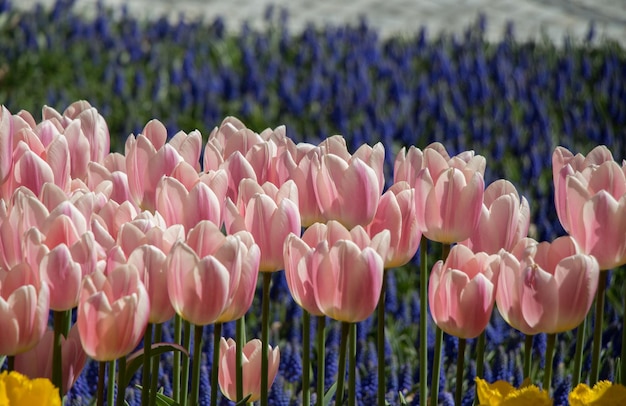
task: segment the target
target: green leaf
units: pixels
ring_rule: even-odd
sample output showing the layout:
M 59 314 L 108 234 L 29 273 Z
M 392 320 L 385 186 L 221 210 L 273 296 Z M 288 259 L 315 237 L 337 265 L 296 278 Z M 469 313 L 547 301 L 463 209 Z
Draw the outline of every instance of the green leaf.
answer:
M 241 401 L 237 402 L 235 406 L 242 406 L 246 404 L 248 400 L 251 396 L 251 394 L 242 399 Z
M 123 382 L 120 382 L 120 387 L 127 387 L 130 383 L 130 381 L 134 375 L 142 366 L 144 362 L 144 350 L 142 349 L 127 357 L 126 371 L 123 377 Z M 164 353 L 171 351 L 179 351 L 189 357 L 187 350 L 183 347 L 177 344 L 169 343 L 156 343 L 151 346 L 150 357 L 157 357 Z
M 337 382 L 335 382 L 329 389 L 324 396 L 324 406 L 328 406 L 330 403 L 334 394 L 335 394 L 337 385 Z
M 178 406 L 179 404 L 173 399 L 163 394 L 163 388 L 160 388 L 157 393 L 156 396 L 156 405 L 159 406 Z M 138 384 L 134 385 L 138 389 L 143 390 L 142 386 Z
M 408 404 L 402 392 L 398 392 L 400 401 L 400 404 L 403 406 L 408 405 Z

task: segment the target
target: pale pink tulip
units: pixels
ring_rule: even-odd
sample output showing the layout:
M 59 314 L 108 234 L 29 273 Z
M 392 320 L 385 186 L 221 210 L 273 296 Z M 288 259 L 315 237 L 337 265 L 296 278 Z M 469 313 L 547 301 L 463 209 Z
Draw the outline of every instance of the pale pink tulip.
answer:
M 186 242 L 176 242 L 168 255 L 168 294 L 174 310 L 184 319 L 196 325 L 204 325 L 215 323 L 228 309 L 235 297 L 239 297 L 238 286 L 244 273 L 244 283 L 250 283 L 250 268 L 257 268 L 260 255 L 257 245 L 251 244 L 252 236 L 244 234 L 224 236 L 216 225 L 208 221 L 202 221 L 188 233 Z M 239 313 L 241 308 L 230 309 L 234 313 Z M 250 287 L 246 285 L 244 293 L 249 291 Z
M 297 190 L 293 181 L 288 181 L 279 188 L 270 183 L 265 183 L 262 187 L 250 179 L 246 179 L 241 182 L 238 201 L 236 206 L 229 198 L 226 204 L 225 214 L 224 218 L 226 230 L 230 234 L 240 231 L 249 231 L 260 248 L 261 256 L 259 268 L 260 272 L 274 272 L 284 268 L 283 251 L 283 244 L 289 233 L 300 234 L 301 221 L 297 203 L 298 199 Z
M 89 157 L 91 161 L 101 163 L 110 152 L 110 139 L 108 127 L 103 116 L 98 113 L 97 109 L 91 106 L 87 101 L 82 100 L 73 103 L 62 113 L 66 123 L 64 127 L 68 127 L 74 119 L 80 121 L 81 130 L 89 146 Z M 84 154 L 85 150 L 79 150 L 78 145 L 72 147 L 76 154 Z
M 10 270 L 0 269 L 0 354 L 7 355 L 14 355 L 27 351 L 36 346 L 46 330 L 48 320 L 50 296 L 48 286 L 44 283 L 40 283 L 38 276 L 26 263 L 15 266 Z
M 381 197 L 374 219 L 367 227 L 368 233 L 372 236 L 377 234 L 383 230 L 390 230 L 390 246 L 387 254 L 384 258 L 385 262 L 385 268 L 399 267 L 409 262 L 417 251 L 422 234 L 417 219 L 415 211 L 415 192 L 407 182 L 401 181 L 391 186 Z
M 381 186 L 379 182 L 379 176 L 374 169 L 357 157 L 350 159 L 349 162 L 337 155 L 331 154 L 323 154 L 320 159 L 320 167 L 311 169 L 318 172 L 313 174 L 315 179 L 314 188 L 316 199 L 323 217 L 328 220 L 336 220 L 342 222 L 346 227 L 351 228 L 357 225 L 368 225 L 374 217 L 380 196 Z
M 575 241 L 568 236 L 558 238 L 551 243 L 545 242 L 539 243 L 529 238 L 523 239 L 516 245 L 511 253 L 501 251 L 501 267 L 496 295 L 497 308 L 505 320 L 513 327 L 525 334 L 550 333 L 557 333 L 570 330 L 578 326 L 586 316 L 594 299 L 599 277 L 599 268 L 597 260 L 592 256 L 581 253 Z
M 552 156 L 552 163 L 553 181 L 555 193 L 555 204 L 558 217 L 564 229 L 569 233 L 570 227 L 568 209 L 567 182 L 567 177 L 579 173 L 586 172 L 586 177 L 599 166 L 607 162 L 613 161 L 613 157 L 609 149 L 603 145 L 595 147 L 586 157 L 580 153 L 575 155 L 567 149 L 560 146 L 555 149 Z
M 528 202 L 525 197 L 520 198 L 514 186 L 508 181 L 500 179 L 492 183 L 486 188 L 479 223 L 469 239 L 461 242 L 475 252 L 485 252 L 489 254 L 497 254 L 501 248 L 507 251 L 512 250 L 519 240 L 527 236 L 530 222 L 530 210 Z
M 408 185 L 415 185 L 417 179 L 417 175 L 423 167 L 423 154 L 421 150 L 414 146 L 410 146 L 408 150 L 404 147 L 397 153 L 394 163 L 394 171 L 393 175 L 394 179 L 394 184 L 403 181 L 410 183 Z
M 138 344 L 142 338 L 147 325 L 150 311 L 150 304 L 148 294 L 135 267 L 131 265 L 124 265 L 116 268 L 106 275 L 100 270 L 86 276 L 83 280 L 78 304 L 77 321 L 81 342 L 84 349 L 88 356 L 98 361 L 111 361 L 129 354 Z
M 243 345 L 242 377 L 243 381 L 243 397 L 250 395 L 248 402 L 253 402 L 258 400 L 261 396 L 262 352 L 262 342 L 256 338 Z M 220 344 L 220 356 L 218 380 L 221 392 L 229 399 L 233 401 L 237 401 L 236 380 L 236 342 L 230 338 L 227 340 L 222 337 Z M 278 371 L 280 362 L 280 352 L 278 347 L 272 348 L 268 345 L 269 349 L 268 356 L 268 391 L 273 383 Z
M 626 224 L 626 166 L 620 167 L 614 160 L 606 147 L 596 147 L 586 159 L 578 155 L 574 157 L 565 148 L 557 148 L 553 155 L 555 194 L 555 201 L 560 221 L 564 227 L 579 245 L 583 252 L 593 256 L 597 259 L 601 270 L 611 269 L 626 263 L 626 241 L 623 237 L 623 231 Z M 564 165 L 558 171 L 559 165 Z
M 42 378 L 52 379 L 52 349 L 54 337 L 54 331 L 49 328 L 42 337 L 37 346 L 30 350 L 22 353 L 15 356 L 15 370 L 27 376 L 31 379 Z M 77 326 L 75 323 L 70 330 L 68 337 L 61 336 L 62 366 L 62 379 L 64 392 L 67 393 L 79 377 L 87 361 L 87 355 L 82 347 Z
M 462 241 L 470 237 L 478 224 L 483 201 L 484 189 L 483 173 L 484 169 L 484 157 L 474 156 L 471 150 L 450 159 L 446 153 L 434 148 L 429 147 L 423 150 L 423 169 L 418 173 L 415 186 L 416 204 L 416 214 L 424 235 L 431 240 L 444 243 L 452 243 Z
M 337 221 L 330 221 L 328 225 L 317 223 L 307 229 L 300 240 L 296 235 L 289 236 L 285 248 L 285 259 L 289 268 L 286 277 L 294 298 L 314 314 L 320 312 L 334 319 L 347 322 L 359 322 L 369 317 L 377 305 L 382 287 L 384 258 L 389 248 L 390 235 L 387 229 L 370 239 L 365 230 L 360 225 L 349 231 Z M 311 294 L 315 299 L 315 307 L 312 303 Z
M 468 248 L 462 245 L 455 245 L 451 250 L 445 262 L 440 260 L 433 266 L 428 287 L 428 294 L 430 310 L 434 321 L 444 332 L 465 339 L 474 338 L 481 334 L 486 327 L 490 319 L 495 301 L 496 283 L 499 269 L 499 257 L 482 252 L 475 254 Z

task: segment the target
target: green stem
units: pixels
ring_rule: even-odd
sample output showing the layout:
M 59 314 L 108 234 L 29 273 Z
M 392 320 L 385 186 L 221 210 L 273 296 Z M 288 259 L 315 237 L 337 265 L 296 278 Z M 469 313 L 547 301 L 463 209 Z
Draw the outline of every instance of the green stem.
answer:
M 547 345 L 545 355 L 545 370 L 543 384 L 543 390 L 549 393 L 550 391 L 552 375 L 553 361 L 556 339 L 556 334 L 552 333 L 547 335 Z
M 438 405 L 439 383 L 441 369 L 441 356 L 443 337 L 443 332 L 437 325 L 435 332 L 435 347 L 433 363 L 433 367 L 431 385 L 432 389 L 431 396 L 431 405 Z M 451 249 L 451 244 L 447 243 L 442 243 L 442 260 L 445 262 Z
M 178 351 L 174 351 L 173 356 L 173 369 L 172 384 L 173 400 L 178 403 L 181 399 L 180 390 L 180 386 L 181 353 Z M 182 318 L 177 313 L 174 318 L 174 343 L 178 344 L 182 344 Z
M 182 370 L 180 394 L 181 396 L 180 402 L 180 406 L 186 406 L 188 402 L 189 378 L 190 355 L 183 357 L 182 364 Z M 182 345 L 185 349 L 188 355 L 191 353 L 190 349 L 191 337 L 191 324 L 188 320 L 183 320 L 183 343 Z
M 577 334 L 575 352 L 574 365 L 572 375 L 572 388 L 575 388 L 580 382 L 582 369 L 583 351 L 585 339 L 586 331 L 587 317 L 585 317 L 582 322 L 577 328 Z
M 157 387 L 158 384 L 160 361 L 158 356 L 151 364 L 152 368 L 150 387 L 150 394 L 149 405 L 156 405 Z M 155 325 L 154 332 L 154 343 L 160 343 L 162 338 L 162 334 L 163 324 L 159 323 L 160 324 Z
M 623 308 L 624 313 L 622 317 L 622 344 L 620 366 L 620 382 L 623 386 L 626 382 L 626 283 L 622 282 L 622 287 L 623 291 L 622 295 L 624 300 L 624 304 Z
M 102 361 L 98 362 L 99 369 L 98 373 L 97 396 L 97 401 L 96 406 L 103 406 L 105 398 L 105 391 L 104 386 L 106 370 L 107 363 Z
M 463 391 L 464 362 L 465 358 L 466 344 L 466 339 L 462 338 L 458 338 L 457 364 L 456 377 L 455 400 L 455 405 L 460 405 L 462 397 Z
M 269 333 L 269 321 L 270 299 L 269 295 L 271 279 L 272 274 L 268 272 L 263 272 L 263 289 L 262 293 L 263 297 L 262 302 L 262 363 L 261 382 L 261 406 L 268 406 L 268 372 L 269 368 L 268 357 Z
M 310 335 L 310 315 L 307 311 L 303 309 L 302 330 L 303 363 L 302 386 L 302 404 L 306 406 L 310 406 Z
M 437 326 L 435 330 L 435 348 L 433 358 L 433 366 L 431 384 L 431 398 L 430 405 L 438 405 L 439 384 L 441 361 L 441 354 L 443 338 L 443 331 Z
M 385 377 L 385 353 L 384 349 L 385 343 L 385 308 L 387 277 L 387 271 L 385 271 L 383 275 L 382 287 L 378 303 L 378 310 L 377 314 L 378 318 L 377 342 L 378 360 L 378 406 L 385 406 L 385 390 L 386 386 Z
M 339 359 L 338 369 L 337 386 L 335 401 L 335 405 L 342 405 L 344 396 L 344 387 L 346 364 L 346 355 L 348 343 L 348 339 L 350 327 L 350 323 L 346 322 L 341 322 L 341 335 Z
M 325 325 L 326 319 L 324 315 L 317 317 L 317 406 L 321 406 L 324 404 L 325 386 Z
M 478 339 L 476 353 L 476 377 L 481 378 L 482 380 L 484 373 L 484 363 L 485 351 L 486 337 L 486 333 L 484 330 L 480 335 Z M 478 392 L 476 386 L 475 395 L 475 399 L 474 403 L 476 406 L 478 399 Z
M 603 318 L 605 293 L 608 273 L 603 271 L 600 275 L 599 279 L 598 288 L 596 294 L 596 298 L 593 345 L 591 370 L 591 374 L 589 380 L 591 386 L 595 385 L 599 378 L 599 373 L 600 355 L 602 344 L 602 338 Z
M 524 361 L 523 368 L 524 378 L 528 378 L 532 380 L 532 353 L 533 335 L 525 334 L 524 355 Z
M 107 373 L 108 371 L 107 394 L 107 405 L 113 405 L 115 398 L 115 378 L 116 362 L 117 361 L 113 360 L 108 362 L 108 368 Z
M 118 359 L 118 379 L 117 395 L 116 406 L 125 406 L 125 395 L 126 387 L 122 387 L 121 384 L 125 379 L 126 365 L 126 358 L 127 357 L 123 356 Z
M 61 395 L 64 393 L 63 386 L 63 381 L 62 338 L 63 336 L 67 337 L 68 325 L 70 321 L 70 313 L 67 311 L 53 311 L 53 323 L 54 329 L 53 348 L 52 381 L 53 385 L 58 388 Z
M 142 382 L 142 406 L 148 406 L 150 397 L 150 375 L 152 359 L 151 358 L 152 334 L 153 328 L 153 324 L 148 322 L 144 336 L 144 357 L 143 361 Z
M 428 279 L 427 256 L 427 245 L 428 241 L 426 237 L 422 236 L 420 243 L 420 303 L 420 322 L 419 339 L 420 345 L 419 352 L 420 374 L 420 405 L 426 405 L 427 401 L 428 388 L 427 384 L 428 364 L 428 345 L 427 341 L 428 333 L 427 288 Z
M 213 344 L 213 357 L 211 375 L 211 396 L 210 398 L 211 406 L 217 406 L 217 395 L 219 371 L 220 353 L 220 346 L 222 330 L 222 323 L 214 323 Z M 239 400 L 242 398 L 238 398 L 238 402 Z M 240 343 L 235 343 L 238 345 Z
M 236 391 L 237 401 L 243 400 L 243 373 L 242 369 L 243 359 L 243 347 L 246 341 L 245 332 L 245 316 L 240 317 L 242 318 L 236 320 Z
M 356 327 L 357 327 L 355 323 L 350 323 L 349 340 L 349 367 L 348 406 L 356 406 Z
M 191 398 L 190 405 L 195 406 L 198 404 L 199 395 L 200 377 L 200 368 L 202 356 L 202 342 L 204 326 L 194 325 L 194 342 L 192 371 L 191 394 Z

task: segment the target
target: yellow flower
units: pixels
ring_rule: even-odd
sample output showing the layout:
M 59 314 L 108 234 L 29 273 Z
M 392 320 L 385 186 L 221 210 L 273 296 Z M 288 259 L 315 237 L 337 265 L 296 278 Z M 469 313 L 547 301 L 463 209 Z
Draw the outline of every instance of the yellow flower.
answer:
M 15 371 L 9 372 L 5 371 L 0 374 L 0 406 L 25 406 L 32 405 L 55 406 L 61 406 L 61 399 L 59 393 L 58 388 L 54 387 L 50 380 L 43 378 L 39 378 L 31 380 L 27 377 Z
M 595 405 L 610 406 L 620 406 L 626 404 L 626 387 L 618 384 L 613 384 L 608 381 L 600 381 L 595 384 L 592 390 L 587 384 L 579 384 L 569 395 L 569 401 L 571 406 L 591 406 Z
M 511 384 L 505 381 L 498 381 L 492 384 L 487 383 L 484 379 L 476 378 L 477 390 L 479 402 L 479 406 L 524 406 L 528 405 L 539 406 L 550 406 L 554 404 L 550 398 L 548 393 L 540 389 L 536 386 L 529 383 L 531 382 L 526 379 L 519 389 L 514 388 Z

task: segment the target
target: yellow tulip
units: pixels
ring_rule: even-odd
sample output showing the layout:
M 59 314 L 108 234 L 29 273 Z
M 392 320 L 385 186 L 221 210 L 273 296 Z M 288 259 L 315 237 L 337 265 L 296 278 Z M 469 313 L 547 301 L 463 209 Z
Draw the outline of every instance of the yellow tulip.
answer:
M 518 390 L 509 383 L 505 381 L 498 381 L 491 384 L 480 378 L 476 378 L 477 392 L 480 406 L 523 406 L 532 404 L 534 406 L 552 406 L 553 402 L 548 393 L 533 385 L 526 379 Z
M 58 388 L 54 387 L 50 379 L 38 378 L 31 380 L 27 377 L 15 371 L 9 372 L 5 371 L 0 374 L 0 406 L 32 405 L 53 406 L 61 406 L 61 400 Z
M 626 404 L 626 387 L 618 384 L 613 384 L 608 381 L 600 381 L 591 388 L 585 384 L 579 384 L 569 395 L 569 401 L 571 406 L 591 406 L 595 405 L 610 406 L 618 406 Z

